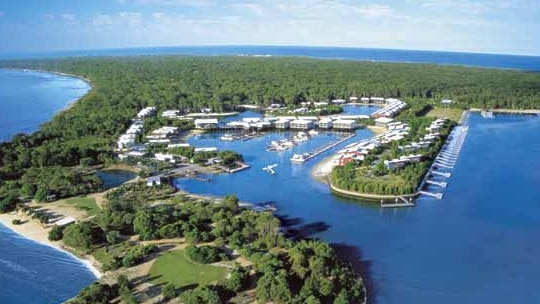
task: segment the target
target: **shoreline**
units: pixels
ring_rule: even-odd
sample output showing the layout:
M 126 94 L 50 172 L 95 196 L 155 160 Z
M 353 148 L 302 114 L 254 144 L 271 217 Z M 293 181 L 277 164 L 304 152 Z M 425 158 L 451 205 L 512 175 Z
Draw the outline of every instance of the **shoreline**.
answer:
M 2 69 L 14 71 L 25 72 L 34 72 L 47 74 L 51 74 L 64 77 L 75 78 L 83 81 L 88 87 L 87 92 L 79 97 L 71 100 L 66 103 L 63 108 L 57 111 L 51 118 L 51 120 L 57 115 L 61 113 L 70 109 L 75 106 L 75 104 L 91 92 L 94 88 L 91 80 L 82 76 L 73 74 L 55 71 L 44 70 L 36 69 L 32 69 L 10 68 L 2 68 Z M 33 133 L 37 131 L 31 132 Z M 39 126 L 38 129 L 39 131 Z
M 22 218 L 17 212 L 12 212 L 10 213 L 0 214 L 0 225 L 16 234 L 20 237 L 42 245 L 47 246 L 66 254 L 82 263 L 96 278 L 97 281 L 104 275 L 100 270 L 101 267 L 95 259 L 91 258 L 77 256 L 59 242 L 52 241 L 48 240 L 48 230 L 44 228 L 35 220 Z M 11 224 L 13 219 L 22 219 L 24 223 L 20 225 Z

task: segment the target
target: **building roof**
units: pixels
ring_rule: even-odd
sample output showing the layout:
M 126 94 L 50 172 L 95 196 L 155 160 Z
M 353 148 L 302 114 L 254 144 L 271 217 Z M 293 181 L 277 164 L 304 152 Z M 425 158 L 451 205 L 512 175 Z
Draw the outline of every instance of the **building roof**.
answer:
M 393 120 L 392 118 L 384 117 L 380 117 L 374 120 L 376 121 L 374 122 L 379 123 L 384 123 L 384 124 L 392 122 Z

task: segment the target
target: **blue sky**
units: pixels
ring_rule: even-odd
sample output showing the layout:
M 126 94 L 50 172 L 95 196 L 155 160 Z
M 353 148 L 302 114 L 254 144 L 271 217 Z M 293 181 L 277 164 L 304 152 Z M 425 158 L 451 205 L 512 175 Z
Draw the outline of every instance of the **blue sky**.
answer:
M 464 0 L 386 0 L 376 1 L 354 0 L 25 0 L 1 0 L 0 5 L 0 53 L 133 47 L 201 45 L 289 45 L 334 46 L 479 52 L 540 55 L 540 39 L 536 38 L 540 30 L 540 0 L 496 0 L 486 1 Z

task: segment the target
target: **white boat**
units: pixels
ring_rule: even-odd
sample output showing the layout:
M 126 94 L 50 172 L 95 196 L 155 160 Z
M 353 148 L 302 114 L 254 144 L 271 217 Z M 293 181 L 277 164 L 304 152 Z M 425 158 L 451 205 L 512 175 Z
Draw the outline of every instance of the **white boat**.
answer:
M 231 134 L 226 134 L 220 137 L 220 139 L 224 141 L 233 141 L 237 138 Z
M 283 142 L 282 145 L 288 147 L 292 147 L 296 144 L 292 141 L 288 141 L 290 140 Z
M 493 112 L 489 111 L 482 111 L 481 114 L 484 118 L 493 118 L 494 116 L 493 117 Z
M 312 136 L 320 134 L 319 133 L 319 132 L 315 130 L 311 129 L 313 130 L 308 131 L 308 134 Z
M 302 163 L 308 160 L 311 155 L 310 153 L 304 153 L 302 154 L 294 154 L 292 158 L 290 160 L 294 163 Z

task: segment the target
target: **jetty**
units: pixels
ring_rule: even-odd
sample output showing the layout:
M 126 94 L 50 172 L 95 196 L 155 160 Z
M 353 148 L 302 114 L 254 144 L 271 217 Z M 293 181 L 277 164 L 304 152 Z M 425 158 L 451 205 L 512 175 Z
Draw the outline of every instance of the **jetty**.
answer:
M 409 207 L 413 207 L 417 206 L 413 203 L 412 199 L 407 200 L 407 199 L 402 196 L 400 196 L 395 199 L 395 202 L 391 202 L 389 203 L 382 200 L 381 201 L 381 207 L 384 208 L 392 208 Z
M 440 192 L 433 192 L 429 190 L 430 186 L 438 187 L 440 189 L 445 189 L 448 185 L 447 179 L 451 177 L 451 171 L 454 167 L 456 163 L 468 131 L 468 127 L 467 123 L 469 116 L 469 111 L 464 111 L 459 122 L 459 125 L 454 128 L 449 135 L 446 141 L 432 163 L 418 189 L 419 194 L 433 198 L 442 199 L 444 193 Z
M 336 141 L 334 141 L 313 151 L 314 152 L 308 152 L 304 154 L 303 161 L 299 162 L 293 162 L 296 163 L 301 163 L 306 162 L 311 159 L 328 150 L 356 136 L 356 135 L 357 134 L 353 133 L 349 135 Z

